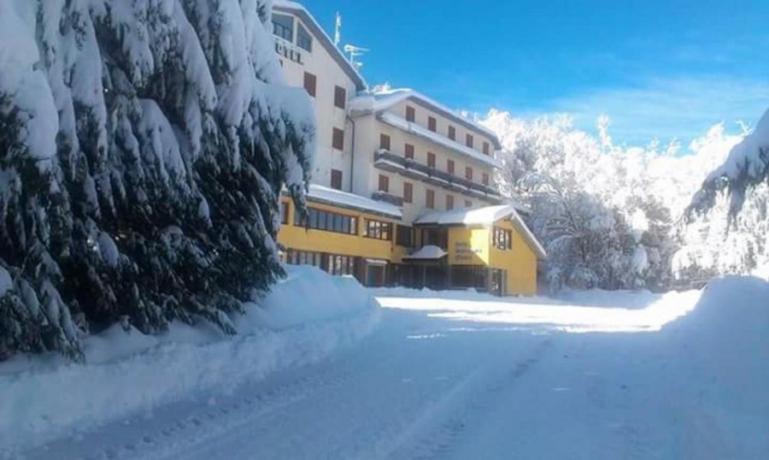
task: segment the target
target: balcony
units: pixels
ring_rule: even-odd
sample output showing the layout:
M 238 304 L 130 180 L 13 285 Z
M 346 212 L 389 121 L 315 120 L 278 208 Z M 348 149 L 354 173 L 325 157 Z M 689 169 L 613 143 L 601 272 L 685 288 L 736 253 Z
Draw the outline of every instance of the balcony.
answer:
M 501 197 L 497 191 L 491 187 L 473 182 L 419 163 L 415 161 L 393 153 L 387 150 L 380 149 L 374 153 L 374 161 L 375 167 L 386 171 L 400 174 L 404 176 L 444 188 L 448 190 L 471 196 L 495 203 L 501 203 Z
M 372 200 L 384 202 L 398 207 L 402 207 L 404 203 L 403 198 L 384 192 L 378 191 L 372 194 Z
M 500 168 L 502 164 L 491 155 L 484 154 L 474 149 L 442 135 L 427 129 L 414 122 L 410 122 L 392 113 L 386 112 L 378 115 L 377 119 L 382 122 L 391 126 L 412 134 L 430 142 L 451 150 L 467 158 L 493 168 Z

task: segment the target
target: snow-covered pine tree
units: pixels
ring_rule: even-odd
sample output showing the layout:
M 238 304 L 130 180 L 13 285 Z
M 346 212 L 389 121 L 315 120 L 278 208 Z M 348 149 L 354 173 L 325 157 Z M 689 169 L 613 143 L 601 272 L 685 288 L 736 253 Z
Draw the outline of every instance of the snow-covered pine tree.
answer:
M 121 320 L 151 334 L 176 319 L 192 323 L 203 317 L 230 334 L 235 330 L 229 318 L 255 290 L 265 290 L 280 274 L 275 238 L 279 225 L 278 196 L 284 186 L 301 206 L 314 144 L 314 119 L 305 92 L 284 86 L 270 32 L 270 0 L 9 0 L 0 5 L 0 69 L 23 76 L 16 79 L 0 76 L 0 124 L 0 150 L 3 203 L 3 244 L 0 256 L 0 346 L 5 352 L 54 349 L 78 353 L 78 332 L 103 329 Z M 30 216 L 8 213 L 14 186 L 20 189 L 17 207 Z M 40 316 L 35 297 L 49 307 Z M 2 287 L 6 271 L 12 280 L 7 288 Z M 47 131 L 36 133 L 42 119 Z M 21 221 L 25 237 L 18 235 Z
M 716 204 L 718 196 L 722 191 L 727 191 L 730 197 L 729 216 L 732 220 L 742 211 L 748 192 L 762 184 L 769 184 L 769 110 L 767 110 L 753 131 L 731 150 L 726 162 L 709 175 L 693 199 L 688 212 L 690 217 L 694 214 L 710 211 Z
M 709 174 L 695 195 L 686 211 L 686 217 L 679 231 L 683 240 L 688 242 L 676 255 L 673 261 L 673 271 L 678 279 L 700 282 L 718 274 L 741 274 L 752 273 L 762 276 L 769 276 L 769 244 L 766 237 L 769 227 L 769 109 L 760 120 L 754 130 L 731 149 L 725 161 Z

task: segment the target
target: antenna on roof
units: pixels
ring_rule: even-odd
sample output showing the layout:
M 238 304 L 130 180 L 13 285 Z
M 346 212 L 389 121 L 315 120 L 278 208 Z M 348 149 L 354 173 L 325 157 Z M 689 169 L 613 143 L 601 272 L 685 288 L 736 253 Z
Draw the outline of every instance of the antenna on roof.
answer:
M 371 50 L 365 48 L 359 47 L 350 44 L 344 45 L 344 52 L 349 54 L 349 61 L 356 69 L 360 69 L 364 64 L 356 59 L 364 55 Z
M 342 15 L 338 12 L 336 13 L 335 28 L 334 45 L 338 47 L 338 46 L 341 41 Z

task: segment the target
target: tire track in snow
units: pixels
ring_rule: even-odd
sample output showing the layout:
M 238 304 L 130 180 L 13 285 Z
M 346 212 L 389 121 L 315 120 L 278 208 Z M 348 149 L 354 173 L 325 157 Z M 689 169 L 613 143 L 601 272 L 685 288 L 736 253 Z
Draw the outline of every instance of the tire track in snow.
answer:
M 526 375 L 542 358 L 553 345 L 552 340 L 548 338 L 539 343 L 528 358 L 517 362 L 503 372 L 499 372 L 499 360 L 477 369 L 456 385 L 447 394 L 424 410 L 419 418 L 418 417 L 395 443 L 391 451 L 386 453 L 385 458 L 423 460 L 447 457 L 456 441 L 466 431 L 471 415 L 486 411 L 495 403 L 501 393 L 511 390 L 517 381 Z
M 352 376 L 347 372 L 340 372 L 334 366 L 324 368 L 318 373 L 306 373 L 301 367 L 278 377 L 278 381 L 263 381 L 244 386 L 234 391 L 232 395 L 209 395 L 195 400 L 178 403 L 156 410 L 152 416 L 136 416 L 115 424 L 120 430 L 111 429 L 107 426 L 94 433 L 80 435 L 70 439 L 59 440 L 21 455 L 26 460 L 49 459 L 55 451 L 57 459 L 84 458 L 90 460 L 149 459 L 180 458 L 180 453 L 206 443 L 252 422 L 270 416 L 309 399 L 316 392 L 328 387 L 344 385 Z M 84 455 L 81 441 L 86 438 L 93 447 Z M 121 432 L 120 439 L 114 439 L 115 432 Z M 291 377 L 298 374 L 303 376 L 295 379 Z M 109 437 L 100 434 L 109 433 Z

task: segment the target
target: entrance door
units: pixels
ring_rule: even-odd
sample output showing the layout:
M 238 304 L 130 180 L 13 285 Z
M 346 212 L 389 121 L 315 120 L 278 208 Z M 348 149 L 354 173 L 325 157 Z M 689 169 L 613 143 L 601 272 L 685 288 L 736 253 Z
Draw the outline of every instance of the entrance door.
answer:
M 386 273 L 384 265 L 373 265 L 369 264 L 367 268 L 366 286 L 371 287 L 380 287 L 384 286 L 385 282 L 385 273 Z
M 490 292 L 495 295 L 500 296 L 504 296 L 507 290 L 506 287 L 506 271 L 499 269 L 491 269 L 491 275 Z

